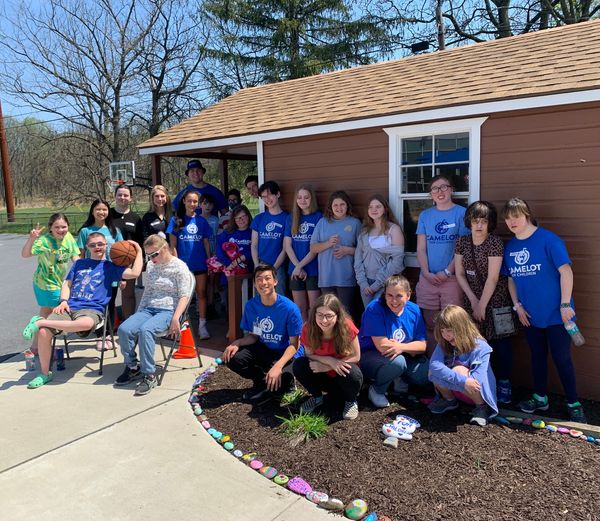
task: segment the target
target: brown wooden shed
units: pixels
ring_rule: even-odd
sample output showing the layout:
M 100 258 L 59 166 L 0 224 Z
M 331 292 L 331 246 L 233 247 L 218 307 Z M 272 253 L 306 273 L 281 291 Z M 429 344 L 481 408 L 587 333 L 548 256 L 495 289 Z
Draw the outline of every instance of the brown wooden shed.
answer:
M 587 345 L 574 351 L 580 394 L 600 400 L 600 329 L 593 317 L 600 309 L 600 124 L 600 21 L 592 21 L 515 37 L 242 90 L 140 145 L 140 154 L 153 156 L 154 182 L 160 181 L 160 156 L 222 158 L 257 159 L 259 180 L 277 180 L 282 186 L 284 202 L 289 204 L 295 187 L 300 181 L 314 183 L 322 206 L 331 190 L 345 189 L 360 210 L 372 193 L 384 193 L 406 230 L 408 251 L 414 251 L 416 216 L 428 204 L 425 185 L 433 173 L 444 172 L 456 177 L 460 197 L 466 202 L 484 198 L 500 206 L 510 197 L 518 196 L 530 201 L 540 224 L 559 234 L 567 243 L 575 271 L 575 302 Z M 515 363 L 517 376 L 529 382 L 528 358 L 521 342 Z M 416 256 L 408 254 L 407 266 L 416 266 Z M 555 390 L 558 379 L 551 375 Z

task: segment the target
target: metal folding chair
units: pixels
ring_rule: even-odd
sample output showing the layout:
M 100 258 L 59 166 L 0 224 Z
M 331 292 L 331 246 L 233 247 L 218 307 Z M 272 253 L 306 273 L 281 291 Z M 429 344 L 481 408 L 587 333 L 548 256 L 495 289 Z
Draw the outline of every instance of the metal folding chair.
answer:
M 100 355 L 99 370 L 98 374 L 101 376 L 103 373 L 103 366 L 106 342 L 107 330 L 112 338 L 112 345 L 113 357 L 117 357 L 116 342 L 113 326 L 109 311 L 109 305 L 106 305 L 103 316 L 97 327 L 86 336 L 82 337 L 75 333 L 62 333 L 54 336 L 52 346 L 52 351 L 51 366 L 54 362 L 54 353 L 56 346 L 57 337 L 62 337 L 64 344 L 64 348 L 66 359 L 71 360 L 68 344 L 93 339 L 98 340 L 97 334 L 101 329 L 102 348 Z
M 175 336 L 169 336 L 168 331 L 164 331 L 157 334 L 156 339 L 160 346 L 165 363 L 163 369 L 157 377 L 157 385 L 160 386 L 168 367 L 170 361 L 174 352 L 178 347 L 181 337 L 181 333 Z M 181 329 L 188 318 L 188 312 L 195 290 L 195 276 L 190 272 L 191 288 L 187 305 L 180 318 L 180 327 Z M 194 346 L 200 369 L 203 366 L 201 358 L 199 346 Z M 166 356 L 165 348 L 165 344 L 169 345 L 170 342 L 169 352 Z

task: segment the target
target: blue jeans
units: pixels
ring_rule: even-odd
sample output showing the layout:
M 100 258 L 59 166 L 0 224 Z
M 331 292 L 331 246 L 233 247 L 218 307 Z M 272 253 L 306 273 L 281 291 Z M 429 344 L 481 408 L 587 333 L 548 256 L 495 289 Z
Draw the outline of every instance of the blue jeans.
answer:
M 143 308 L 131 316 L 120 325 L 118 332 L 120 348 L 127 366 L 132 367 L 136 366 L 138 362 L 135 350 L 136 341 L 139 346 L 141 362 L 141 370 L 143 374 L 154 374 L 155 370 L 154 355 L 156 344 L 155 340 L 158 333 L 166 331 L 171 323 L 174 311 L 154 308 Z
M 374 390 L 380 394 L 384 394 L 395 378 L 402 376 L 405 381 L 416 385 L 424 385 L 428 383 L 428 376 L 429 362 L 425 355 L 418 355 L 414 356 L 401 354 L 392 360 L 384 356 L 377 350 L 370 350 L 365 352 L 361 353 L 360 366 L 365 381 L 372 380 Z

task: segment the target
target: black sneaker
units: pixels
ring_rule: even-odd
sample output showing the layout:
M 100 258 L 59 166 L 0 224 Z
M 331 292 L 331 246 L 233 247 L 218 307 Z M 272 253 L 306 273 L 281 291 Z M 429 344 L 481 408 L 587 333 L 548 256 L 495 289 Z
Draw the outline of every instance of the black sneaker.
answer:
M 568 410 L 571 423 L 572 422 L 581 423 L 586 424 L 587 422 L 581 403 L 577 402 L 573 404 L 568 404 Z
M 255 401 L 259 400 L 265 396 L 269 392 L 264 384 L 254 384 L 253 387 L 244 392 L 241 398 L 246 401 Z
M 148 394 L 151 390 L 153 388 L 157 386 L 157 378 L 153 375 L 144 375 L 143 379 L 137 386 L 135 390 L 134 395 L 139 396 Z
M 117 386 L 123 386 L 128 384 L 133 381 L 140 379 L 143 375 L 142 376 L 141 370 L 139 366 L 137 366 L 133 369 L 126 366 L 122 374 L 115 380 L 114 385 Z

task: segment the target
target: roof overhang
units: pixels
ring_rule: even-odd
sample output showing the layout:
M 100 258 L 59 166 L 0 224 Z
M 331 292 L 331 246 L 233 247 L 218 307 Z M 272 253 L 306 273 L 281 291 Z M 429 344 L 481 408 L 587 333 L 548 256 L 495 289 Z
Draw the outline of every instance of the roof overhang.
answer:
M 256 144 L 268 141 L 288 139 L 369 128 L 411 124 L 428 121 L 444 120 L 485 115 L 502 112 L 542 108 L 600 101 L 600 89 L 594 89 L 495 101 L 440 108 L 334 123 L 258 133 L 248 135 L 227 137 L 219 139 L 143 148 L 138 149 L 140 155 L 161 155 L 184 156 L 188 154 L 194 154 L 224 151 L 233 155 L 237 151 L 252 156 L 252 150 L 256 150 Z

